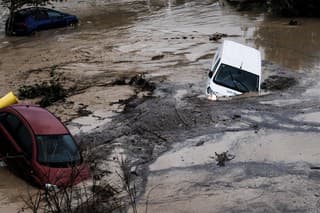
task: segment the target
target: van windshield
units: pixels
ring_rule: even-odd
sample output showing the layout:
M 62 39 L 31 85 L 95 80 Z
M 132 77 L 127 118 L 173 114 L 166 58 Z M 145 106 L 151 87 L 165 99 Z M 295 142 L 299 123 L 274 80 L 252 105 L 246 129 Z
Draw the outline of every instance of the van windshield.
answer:
M 70 135 L 39 135 L 35 137 L 37 142 L 38 163 L 52 167 L 67 167 L 71 166 L 80 162 L 80 155 L 76 145 L 73 139 Z
M 257 92 L 259 88 L 259 76 L 254 74 L 225 64 L 221 64 L 214 79 L 213 80 L 215 83 L 226 87 L 240 92 Z

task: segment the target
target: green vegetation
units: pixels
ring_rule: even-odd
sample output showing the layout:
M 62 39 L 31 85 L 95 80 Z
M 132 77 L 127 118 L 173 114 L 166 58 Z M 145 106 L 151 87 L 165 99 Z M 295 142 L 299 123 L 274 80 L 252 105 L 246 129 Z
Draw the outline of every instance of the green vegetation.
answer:
M 41 98 L 39 102 L 38 103 L 40 106 L 45 107 L 49 106 L 53 103 L 57 101 L 62 100 L 66 97 L 67 93 L 67 92 L 62 86 L 59 82 L 53 80 L 49 82 L 43 82 L 40 84 L 29 85 L 23 86 L 18 89 L 18 95 L 20 99 L 27 99 L 25 98 L 31 99 L 39 97 Z
M 268 4 L 273 12 L 280 15 L 287 16 L 300 16 L 315 17 L 319 17 L 320 15 L 319 11 L 320 7 L 320 1 L 318 0 L 268 0 Z
M 232 4 L 236 6 L 240 10 L 261 10 L 259 9 L 271 11 L 273 14 L 278 15 L 289 17 L 295 17 L 299 16 L 310 17 L 320 17 L 319 9 L 320 9 L 320 0 L 246 0 L 242 1 L 238 0 L 227 0 Z

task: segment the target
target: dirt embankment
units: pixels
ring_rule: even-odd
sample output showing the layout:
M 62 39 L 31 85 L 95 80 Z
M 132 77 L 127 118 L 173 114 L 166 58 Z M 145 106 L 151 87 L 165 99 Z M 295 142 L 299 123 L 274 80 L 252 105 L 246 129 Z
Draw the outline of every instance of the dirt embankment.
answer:
M 253 179 L 262 178 L 264 183 L 269 182 L 275 177 L 278 185 L 276 188 L 258 183 L 252 196 L 248 195 L 248 206 L 244 207 L 237 204 L 236 200 L 222 205 L 214 201 L 214 207 L 222 211 L 233 209 L 234 211 L 242 209 L 252 210 L 258 201 L 263 209 L 289 209 L 292 201 L 300 204 L 292 208 L 298 210 L 309 209 L 308 205 L 313 205 L 318 187 L 315 185 L 320 176 L 316 171 L 311 170 L 309 164 L 318 164 L 315 156 L 318 152 L 312 152 L 298 157 L 299 151 L 305 145 L 298 140 L 309 134 L 314 135 L 320 128 L 319 124 L 297 119 L 297 115 L 301 114 L 318 113 L 317 109 L 311 107 L 319 102 L 310 98 L 304 102 L 294 99 L 295 95 L 304 93 L 306 89 L 306 84 L 297 81 L 299 74 L 294 74 L 273 64 L 265 62 L 264 68 L 270 77 L 266 76 L 265 83 L 269 89 L 264 91 L 262 96 L 246 95 L 223 101 L 213 102 L 206 99 L 201 93 L 201 87 L 197 85 L 177 85 L 158 82 L 156 91 L 153 96 L 146 98 L 136 98 L 127 103 L 125 111 L 113 118 L 112 122 L 102 127 L 97 131 L 91 134 L 79 135 L 78 139 L 87 145 L 93 143 L 101 150 L 108 150 L 121 149 L 121 154 L 129 158 L 135 181 L 138 186 L 141 198 L 141 209 L 145 208 L 144 203 L 148 201 L 152 210 L 173 212 L 184 209 L 184 199 L 189 199 L 195 204 L 194 208 L 201 209 L 205 212 L 211 212 L 206 210 L 209 205 L 202 202 L 212 202 L 200 196 L 202 190 L 208 190 L 207 195 L 214 196 L 216 190 L 219 195 L 216 199 L 223 199 L 224 178 L 230 177 L 226 181 L 238 194 L 247 193 L 246 187 L 250 187 Z M 280 203 L 271 208 L 268 203 L 280 185 L 284 187 L 295 187 L 299 178 L 309 182 L 295 189 L 293 193 L 293 199 L 284 200 L 279 197 Z M 220 171 L 211 158 L 215 152 L 221 152 L 232 150 L 236 158 L 226 165 L 227 169 Z M 112 159 L 95 149 L 101 165 L 107 165 Z M 311 202 L 294 201 L 299 193 L 305 194 Z M 202 188 L 215 179 L 211 171 L 223 182 L 215 182 L 213 187 Z M 242 173 L 241 186 L 233 186 L 236 180 L 238 172 Z M 294 176 L 298 180 L 290 185 L 286 184 L 287 178 Z M 198 190 L 192 190 L 195 185 L 187 185 L 188 181 L 199 183 Z M 309 195 L 303 187 L 315 186 Z M 292 142 L 291 137 L 292 132 L 297 132 L 296 142 Z M 158 158 L 163 153 L 171 148 L 174 148 L 168 155 Z M 166 194 L 170 197 L 174 197 L 174 201 L 167 200 L 160 194 Z M 263 187 L 267 187 L 266 195 L 259 197 Z M 317 147 L 313 136 L 310 136 L 311 146 Z M 179 181 L 169 174 L 175 174 L 186 182 Z M 149 197 L 148 193 L 153 190 L 158 192 L 154 192 L 155 197 Z M 193 177 L 187 175 L 196 171 L 200 173 Z M 186 196 L 178 196 L 181 190 L 185 191 Z M 259 137 L 267 138 L 268 134 L 272 139 L 263 140 Z M 275 140 L 273 145 L 269 144 L 268 140 Z M 250 145 L 242 146 L 238 141 L 245 143 Z M 295 165 L 291 164 L 297 161 L 302 162 Z M 208 174 L 211 179 L 206 181 Z M 157 158 L 159 160 L 150 166 Z M 236 197 L 241 201 L 241 196 Z M 312 180 L 308 181 L 310 175 Z M 275 76 L 279 76 L 277 81 Z M 278 148 L 273 150 L 273 146 Z

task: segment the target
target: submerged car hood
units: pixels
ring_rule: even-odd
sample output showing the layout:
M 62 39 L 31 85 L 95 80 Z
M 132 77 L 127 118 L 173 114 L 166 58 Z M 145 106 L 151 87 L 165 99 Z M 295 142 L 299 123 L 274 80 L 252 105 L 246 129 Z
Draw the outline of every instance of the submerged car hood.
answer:
M 56 168 L 44 166 L 40 165 L 40 167 L 36 175 L 38 179 L 39 184 L 43 187 L 47 184 L 55 185 L 59 187 L 62 187 L 75 185 L 89 178 L 90 174 L 88 165 L 84 164 L 79 165 L 66 168 Z

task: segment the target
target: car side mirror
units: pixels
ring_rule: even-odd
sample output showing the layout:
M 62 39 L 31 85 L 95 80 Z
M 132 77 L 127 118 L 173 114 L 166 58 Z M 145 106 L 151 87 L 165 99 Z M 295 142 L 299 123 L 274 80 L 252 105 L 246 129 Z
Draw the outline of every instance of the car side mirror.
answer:
M 211 80 L 211 77 L 212 79 L 213 73 L 210 69 L 208 76 Z

